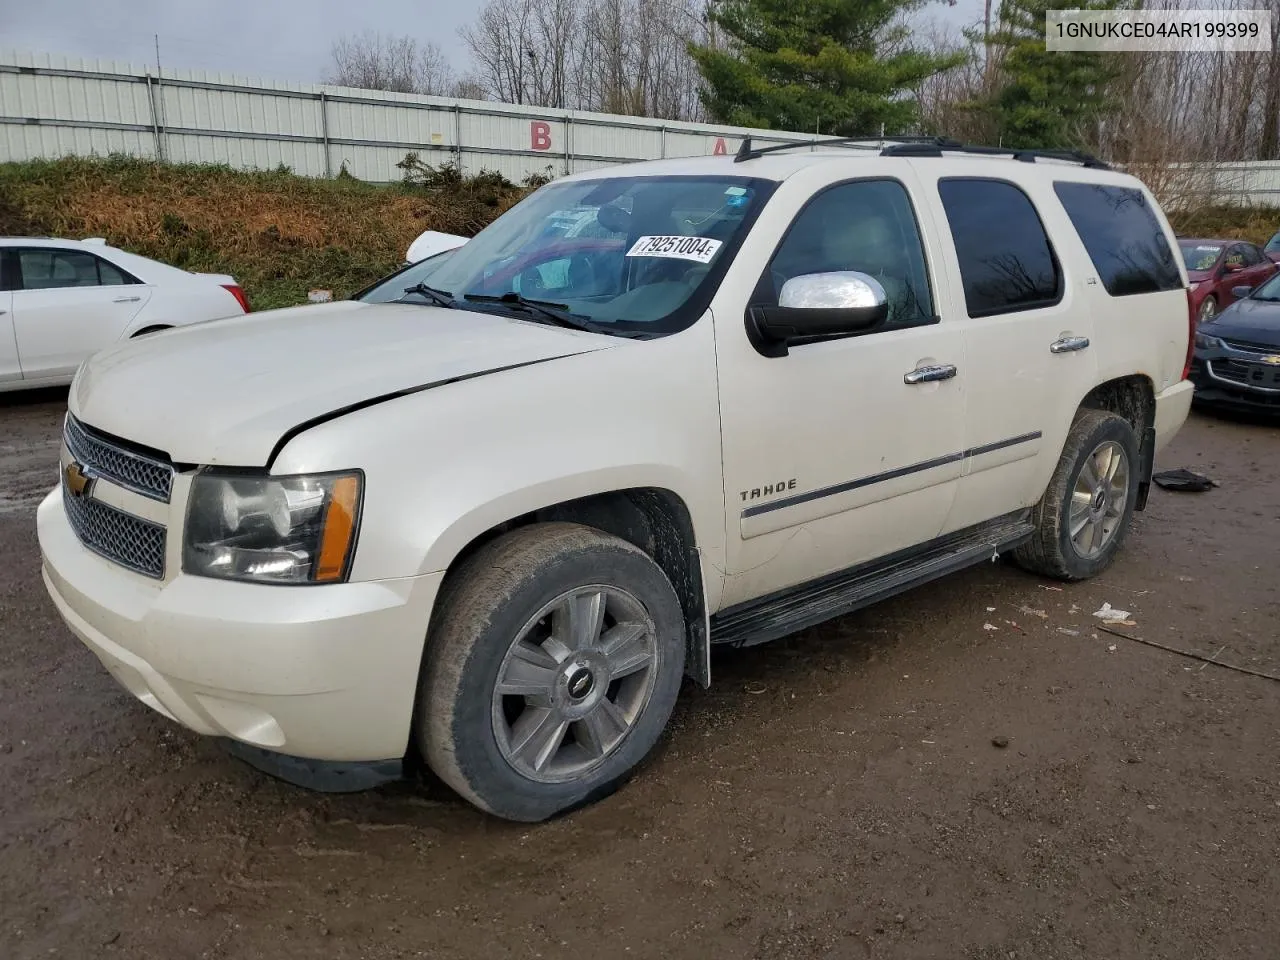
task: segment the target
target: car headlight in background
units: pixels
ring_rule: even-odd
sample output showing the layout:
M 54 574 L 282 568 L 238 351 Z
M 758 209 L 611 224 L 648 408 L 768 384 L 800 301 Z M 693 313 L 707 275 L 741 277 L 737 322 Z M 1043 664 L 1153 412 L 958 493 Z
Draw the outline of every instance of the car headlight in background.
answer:
M 333 583 L 345 580 L 354 546 L 362 493 L 362 475 L 358 472 L 277 477 L 201 472 L 193 479 L 183 544 L 183 572 L 208 577 L 271 583 Z
M 1219 349 L 1224 346 L 1223 342 L 1218 338 L 1200 333 L 1196 333 L 1195 338 L 1195 346 L 1200 349 L 1210 350 L 1211 349 Z

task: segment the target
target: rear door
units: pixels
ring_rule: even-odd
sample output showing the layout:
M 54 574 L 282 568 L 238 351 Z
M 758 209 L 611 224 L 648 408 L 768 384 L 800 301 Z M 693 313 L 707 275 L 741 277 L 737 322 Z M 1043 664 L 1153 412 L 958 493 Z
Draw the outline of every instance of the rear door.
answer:
M 1260 248 L 1250 243 L 1241 243 L 1240 246 L 1243 256 L 1244 269 L 1237 275 L 1235 286 L 1247 286 L 1254 289 L 1270 278 L 1277 270 L 1277 265 L 1268 258 Z
M 0 382 L 21 380 L 22 375 L 13 328 L 12 299 L 12 290 L 17 284 L 17 259 L 7 250 L 0 250 Z
M 151 287 L 88 251 L 50 247 L 16 248 L 20 284 L 13 294 L 12 312 L 15 338 L 24 377 L 30 380 L 71 376 L 85 358 L 120 339 L 130 323 L 151 296 Z
M 953 272 L 951 309 L 964 331 L 967 378 L 966 436 L 961 481 L 944 533 L 959 530 L 1037 502 L 1064 444 L 1074 409 L 1096 381 L 1097 365 L 1092 314 L 1080 306 L 1085 278 L 1067 268 L 1050 236 L 1060 236 L 1065 218 L 1058 207 L 1035 202 L 1027 189 L 1015 182 L 990 176 L 991 162 L 972 165 L 974 175 L 942 176 L 933 182 L 944 223 L 941 230 L 950 239 L 948 265 Z

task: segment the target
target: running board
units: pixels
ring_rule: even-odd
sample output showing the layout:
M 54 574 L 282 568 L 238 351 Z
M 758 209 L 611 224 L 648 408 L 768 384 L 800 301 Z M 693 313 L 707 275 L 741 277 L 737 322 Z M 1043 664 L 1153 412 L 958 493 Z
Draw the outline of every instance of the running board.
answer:
M 768 642 L 884 600 L 928 582 L 988 560 L 1029 540 L 1035 532 L 1027 510 L 993 521 L 774 594 L 725 609 L 711 618 L 711 643 L 743 647 Z

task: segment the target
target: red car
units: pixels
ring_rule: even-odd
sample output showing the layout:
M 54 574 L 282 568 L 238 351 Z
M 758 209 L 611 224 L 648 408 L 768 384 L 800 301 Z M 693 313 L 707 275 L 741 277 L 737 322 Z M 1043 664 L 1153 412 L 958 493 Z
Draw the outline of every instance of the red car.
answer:
M 1179 244 L 1190 282 L 1190 307 L 1199 322 L 1213 317 L 1237 299 L 1231 290 L 1241 286 L 1254 288 L 1280 270 L 1280 263 L 1275 262 L 1255 244 L 1237 240 L 1186 238 L 1179 238 Z

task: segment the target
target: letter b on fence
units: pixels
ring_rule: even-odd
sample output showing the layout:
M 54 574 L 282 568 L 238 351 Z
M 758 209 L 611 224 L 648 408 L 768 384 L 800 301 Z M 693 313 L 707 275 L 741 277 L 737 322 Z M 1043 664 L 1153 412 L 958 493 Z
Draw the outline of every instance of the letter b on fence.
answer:
M 530 125 L 531 143 L 531 149 L 535 151 L 545 151 L 551 149 L 551 127 L 546 121 L 531 121 Z

